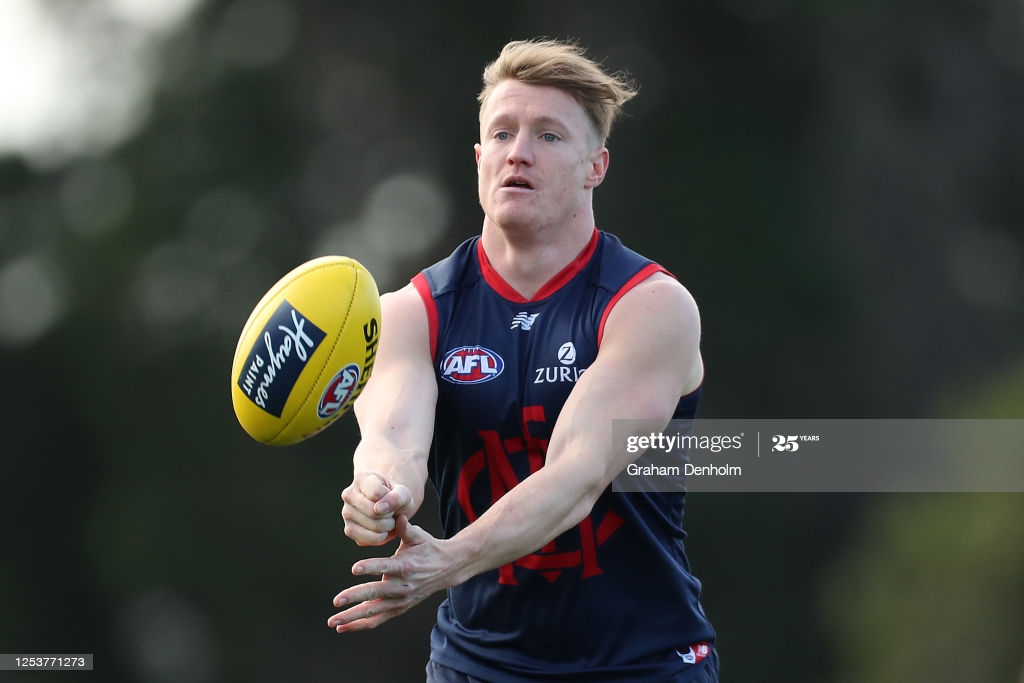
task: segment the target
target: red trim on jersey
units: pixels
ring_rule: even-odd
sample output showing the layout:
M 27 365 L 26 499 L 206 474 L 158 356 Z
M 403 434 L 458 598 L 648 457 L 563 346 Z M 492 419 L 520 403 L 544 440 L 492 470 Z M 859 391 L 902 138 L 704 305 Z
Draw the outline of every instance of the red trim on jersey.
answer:
M 652 263 L 642 269 L 625 283 L 612 298 L 607 305 L 602 315 L 599 325 L 597 340 L 598 347 L 600 347 L 606 322 L 609 315 L 613 308 L 624 295 L 633 288 L 654 274 L 660 272 L 665 273 L 670 276 L 673 275 L 663 267 L 656 263 Z
M 436 350 L 438 330 L 438 314 L 436 304 L 431 293 L 429 284 L 426 279 L 425 275 L 421 272 L 414 276 L 411 281 L 423 300 L 428 318 L 428 333 L 431 359 L 436 362 Z
M 501 296 L 515 303 L 527 303 L 541 300 L 553 294 L 566 284 L 585 267 L 596 250 L 600 235 L 599 231 L 595 228 L 589 242 L 573 261 L 566 266 L 539 289 L 530 300 L 525 298 L 503 279 L 491 265 L 482 246 L 482 239 L 477 244 L 477 256 L 485 282 Z
M 695 388 L 680 397 L 680 400 L 684 400 L 692 395 L 698 391 L 701 390 L 704 383 L 704 364 L 702 359 L 702 377 L 700 381 Z

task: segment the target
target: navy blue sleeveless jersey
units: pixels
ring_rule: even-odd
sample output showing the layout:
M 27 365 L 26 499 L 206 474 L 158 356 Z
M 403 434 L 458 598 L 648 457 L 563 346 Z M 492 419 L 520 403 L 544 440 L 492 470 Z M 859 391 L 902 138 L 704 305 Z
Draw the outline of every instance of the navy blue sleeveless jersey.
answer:
M 683 546 L 683 493 L 619 493 L 608 487 L 585 520 L 538 551 L 449 590 L 431 636 L 432 660 L 488 681 L 688 681 L 715 637 L 699 603 L 700 584 L 691 574 Z M 652 274 L 665 269 L 624 247 L 615 236 L 596 230 L 584 252 L 529 300 L 522 298 L 491 269 L 477 237 L 466 241 L 450 256 L 412 278 L 427 308 L 438 387 L 435 432 L 428 464 L 430 478 L 438 493 L 445 536 L 450 538 L 482 514 L 509 489 L 542 467 L 553 424 L 579 377 L 596 358 L 606 318 L 619 297 Z M 700 390 L 681 399 L 675 417 L 694 417 Z

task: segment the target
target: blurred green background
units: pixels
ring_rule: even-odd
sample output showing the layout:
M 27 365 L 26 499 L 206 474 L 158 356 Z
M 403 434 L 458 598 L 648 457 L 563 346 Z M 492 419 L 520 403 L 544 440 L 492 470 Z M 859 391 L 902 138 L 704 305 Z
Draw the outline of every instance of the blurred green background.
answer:
M 421 680 L 435 599 L 375 632 L 340 637 L 324 624 L 360 550 L 343 536 L 339 494 L 350 479 L 356 428 L 351 415 L 308 443 L 279 450 L 249 441 L 231 411 L 229 366 L 239 330 L 256 301 L 285 271 L 314 256 L 340 252 L 365 262 L 383 290 L 395 289 L 481 227 L 472 152 L 480 71 L 507 40 L 541 35 L 576 38 L 609 67 L 628 70 L 642 87 L 611 139 L 610 175 L 595 196 L 599 224 L 675 272 L 701 304 L 707 377 L 702 416 L 726 418 L 1024 418 L 1024 5 L 1018 0 L 798 1 L 426 3 L 319 0 L 5 0 L 0 5 L 0 375 L 3 386 L 0 565 L 0 653 L 95 653 L 93 674 L 0 673 L 1 681 L 75 680 L 164 682 Z M 688 501 L 689 552 L 719 637 L 723 682 L 1024 682 L 1024 494 L 705 494 Z M 435 508 L 428 501 L 417 522 L 436 530 Z

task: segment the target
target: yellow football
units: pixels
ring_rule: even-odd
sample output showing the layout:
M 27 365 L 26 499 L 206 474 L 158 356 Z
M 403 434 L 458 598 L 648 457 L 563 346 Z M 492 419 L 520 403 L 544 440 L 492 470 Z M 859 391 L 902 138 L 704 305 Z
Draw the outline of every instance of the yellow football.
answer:
M 258 442 L 274 445 L 295 444 L 321 431 L 349 409 L 371 376 L 380 333 L 380 303 L 378 289 L 370 273 L 358 262 L 345 256 L 325 256 L 306 262 L 285 275 L 260 300 L 243 327 L 233 358 L 231 395 L 235 413 L 243 429 Z

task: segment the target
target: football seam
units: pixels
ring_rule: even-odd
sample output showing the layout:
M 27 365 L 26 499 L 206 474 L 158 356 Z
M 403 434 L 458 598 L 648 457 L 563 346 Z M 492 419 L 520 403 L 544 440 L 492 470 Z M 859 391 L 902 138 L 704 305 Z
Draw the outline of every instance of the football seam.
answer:
M 277 295 L 284 289 L 300 278 L 315 271 L 340 265 L 351 266 L 351 259 L 346 256 L 334 257 L 345 260 L 326 262 L 308 270 L 302 270 L 302 265 L 295 267 L 289 277 L 285 276 L 267 291 L 250 315 L 245 324 L 239 337 L 239 345 L 255 323 Z M 323 258 L 333 258 L 331 257 L 319 257 Z
M 338 264 L 327 264 L 306 272 L 313 272 L 322 268 L 337 265 L 343 265 L 351 268 L 354 274 L 354 280 L 349 301 L 345 310 L 344 323 L 338 332 L 328 354 L 328 359 L 332 357 L 340 341 L 344 336 L 345 331 L 349 323 L 351 311 L 354 305 L 360 281 L 360 275 L 359 268 L 355 267 L 351 261 Z M 323 365 L 311 385 L 311 390 L 306 394 L 290 419 L 282 427 L 270 443 L 274 443 L 282 434 L 286 432 L 295 420 L 300 416 L 307 405 L 311 396 L 313 396 L 327 366 Z M 340 411 L 320 425 L 320 429 L 324 428 L 340 415 Z M 360 363 L 360 375 L 362 372 L 362 367 Z M 300 438 L 304 436 L 299 434 Z

